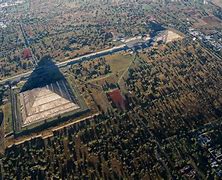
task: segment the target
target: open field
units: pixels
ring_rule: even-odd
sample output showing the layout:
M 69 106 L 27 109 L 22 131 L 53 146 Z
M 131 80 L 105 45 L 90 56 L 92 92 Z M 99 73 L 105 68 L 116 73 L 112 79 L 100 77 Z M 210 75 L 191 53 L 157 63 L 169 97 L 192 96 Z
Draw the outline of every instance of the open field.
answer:
M 97 84 L 101 86 L 105 84 L 106 82 L 115 84 L 116 83 L 117 83 L 119 79 L 120 79 L 124 72 L 125 72 L 132 62 L 134 57 L 133 55 L 125 54 L 117 54 L 113 55 L 105 57 L 105 61 L 110 67 L 111 71 L 112 72 L 104 76 L 101 76 L 95 79 L 90 80 L 89 82 L 92 83 Z
M 91 88 L 91 92 L 93 97 L 93 99 L 95 102 L 95 103 L 99 105 L 99 109 L 105 112 L 107 112 L 107 110 L 111 108 L 110 104 L 105 93 L 100 89 L 100 90 L 95 88 Z
M 113 73 L 117 73 L 123 71 L 121 70 L 125 70 L 128 66 L 129 68 L 129 66 L 133 59 L 134 58 L 133 55 L 121 54 L 114 54 L 116 55 L 107 56 L 105 59 L 106 61 L 110 66 Z
M 209 17 L 204 17 L 203 20 L 205 22 L 210 26 L 219 27 L 217 26 L 222 26 L 222 21 L 219 19 L 213 16 L 207 16 Z

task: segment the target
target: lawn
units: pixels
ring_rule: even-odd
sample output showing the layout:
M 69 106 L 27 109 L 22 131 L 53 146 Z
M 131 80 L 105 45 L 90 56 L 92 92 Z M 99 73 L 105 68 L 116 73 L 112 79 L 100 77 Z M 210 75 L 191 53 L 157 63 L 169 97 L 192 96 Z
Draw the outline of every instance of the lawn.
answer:
M 125 54 L 119 53 L 120 54 L 109 55 L 111 56 L 106 56 L 105 59 L 106 63 L 110 65 L 111 71 L 112 72 L 106 75 L 102 76 L 101 76 L 95 79 L 89 81 L 87 82 L 92 83 L 101 87 L 107 84 L 107 83 L 112 84 L 116 84 L 117 82 L 120 86 L 120 81 L 126 74 L 134 59 L 134 55 L 129 54 Z
M 100 85 L 101 86 L 107 82 L 111 83 L 115 83 L 114 84 L 118 82 L 118 80 L 127 69 L 129 67 L 133 60 L 134 56 L 130 55 L 120 54 L 116 54 L 108 56 L 105 59 L 107 64 L 109 64 L 111 69 L 111 73 L 107 74 L 108 75 L 101 76 L 95 79 L 90 80 L 87 82 L 89 82 Z
M 134 56 L 130 55 L 119 54 L 115 54 L 113 55 L 108 56 L 104 59 L 106 59 L 106 61 L 110 66 L 113 73 L 117 73 L 122 71 L 129 67 L 129 66 L 133 60 Z

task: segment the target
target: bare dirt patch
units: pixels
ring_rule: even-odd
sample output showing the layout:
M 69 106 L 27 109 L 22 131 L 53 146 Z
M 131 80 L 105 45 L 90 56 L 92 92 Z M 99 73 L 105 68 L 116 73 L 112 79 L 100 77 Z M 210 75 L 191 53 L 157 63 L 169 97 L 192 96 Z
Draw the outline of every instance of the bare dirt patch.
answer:
M 204 17 L 203 20 L 205 22 L 209 25 L 212 26 L 218 26 L 218 24 L 221 24 L 221 20 L 220 20 L 214 16 L 207 16 L 209 17 Z
M 166 43 L 174 41 L 180 39 L 182 39 L 182 36 L 175 32 L 168 30 L 166 36 L 167 36 Z
M 212 0 L 213 3 L 218 6 L 222 8 L 222 1 L 220 0 Z

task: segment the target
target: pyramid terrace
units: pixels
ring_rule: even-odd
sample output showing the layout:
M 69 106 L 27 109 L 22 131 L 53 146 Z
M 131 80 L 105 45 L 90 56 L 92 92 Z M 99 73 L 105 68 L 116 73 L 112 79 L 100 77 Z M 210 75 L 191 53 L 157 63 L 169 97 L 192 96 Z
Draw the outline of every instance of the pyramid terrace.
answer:
M 73 95 L 67 88 L 65 81 L 61 80 L 56 82 L 40 88 L 36 88 L 31 90 L 20 93 L 21 112 L 22 116 L 23 126 L 29 125 L 29 124 L 50 118 L 52 118 L 64 113 L 75 110 L 80 108 L 75 101 Z

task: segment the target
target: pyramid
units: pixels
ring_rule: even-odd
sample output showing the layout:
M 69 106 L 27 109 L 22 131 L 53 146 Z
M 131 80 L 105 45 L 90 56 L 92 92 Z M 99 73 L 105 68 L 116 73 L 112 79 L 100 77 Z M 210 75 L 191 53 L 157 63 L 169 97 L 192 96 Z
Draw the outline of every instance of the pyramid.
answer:
M 43 87 L 49 84 L 54 83 L 57 81 L 61 80 L 65 80 L 65 78 L 58 68 L 55 64 L 50 56 L 44 56 L 40 61 L 37 66 L 33 71 L 24 85 L 21 90 L 21 92 L 22 92 L 34 89 L 34 88 L 38 88 Z
M 69 88 L 67 83 L 66 80 L 60 80 L 42 87 L 38 87 L 33 89 L 22 92 L 21 91 L 19 98 L 20 98 L 22 121 L 22 126 L 26 126 L 30 124 L 51 118 L 58 117 L 58 116 L 68 112 L 73 111 L 80 108 L 75 101 L 73 94 Z
M 73 93 L 67 81 L 59 69 L 52 60 L 51 56 L 44 56 L 40 61 L 22 88 L 19 94 L 20 105 L 20 109 L 22 120 L 22 126 L 26 126 L 33 123 L 49 119 L 58 117 L 63 114 L 81 108 L 77 104 Z

